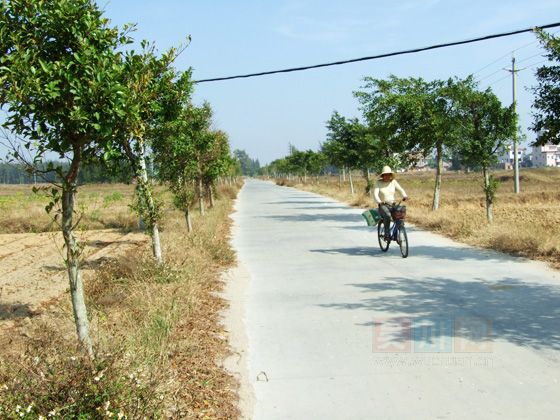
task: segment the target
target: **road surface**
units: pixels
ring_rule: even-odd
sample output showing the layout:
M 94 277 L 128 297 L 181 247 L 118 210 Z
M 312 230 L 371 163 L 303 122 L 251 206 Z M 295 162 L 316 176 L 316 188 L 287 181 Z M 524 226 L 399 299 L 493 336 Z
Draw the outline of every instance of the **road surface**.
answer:
M 376 237 L 360 216 L 361 211 L 321 196 L 250 179 L 240 193 L 234 216 L 236 227 L 233 241 L 241 264 L 251 276 L 243 296 L 245 326 L 248 339 L 248 380 L 253 387 L 256 402 L 252 414 L 255 419 L 537 419 L 560 419 L 560 273 L 541 264 L 459 244 L 445 238 L 413 228 L 409 228 L 410 257 L 403 260 L 393 243 L 386 255 L 378 249 Z

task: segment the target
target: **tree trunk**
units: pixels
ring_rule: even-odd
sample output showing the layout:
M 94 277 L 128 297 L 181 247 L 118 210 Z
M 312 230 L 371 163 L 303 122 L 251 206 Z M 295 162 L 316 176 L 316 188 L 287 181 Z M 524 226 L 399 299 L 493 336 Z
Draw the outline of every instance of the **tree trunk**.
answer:
M 214 199 L 214 195 L 212 183 L 207 186 L 208 190 L 209 206 L 209 208 L 213 208 L 215 204 Z
M 443 164 L 443 153 L 442 146 L 438 145 L 436 148 L 436 158 L 437 162 L 436 175 L 435 185 L 433 198 L 432 211 L 438 210 L 440 204 L 441 184 L 442 180 Z
M 187 227 L 187 231 L 190 233 L 193 230 L 191 217 L 190 212 L 188 206 L 185 210 L 185 218 Z
M 66 263 L 70 286 L 70 290 L 74 317 L 79 341 L 81 346 L 92 359 L 94 357 L 92 344 L 89 332 L 89 325 L 84 295 L 84 291 L 80 268 L 80 257 L 81 251 L 74 235 L 73 216 L 75 201 L 76 186 L 73 182 L 67 183 L 63 183 L 62 200 L 62 227 L 63 235 L 66 247 Z
M 372 192 L 370 188 L 370 172 L 368 168 L 367 168 L 363 170 L 364 177 L 366 182 L 365 191 L 364 189 L 364 194 L 367 195 L 371 192 Z
M 158 224 L 154 223 L 151 230 L 152 232 L 151 236 L 152 238 L 152 247 L 154 258 L 155 258 L 157 263 L 160 264 L 163 262 L 161 248 L 161 247 Z
M 355 193 L 351 170 L 349 170 L 349 178 L 351 194 L 354 195 Z
M 342 176 L 343 182 L 346 182 L 346 168 L 343 167 L 342 170 Z
M 486 204 L 486 214 L 488 223 L 493 223 L 493 197 L 491 197 L 489 188 L 490 184 L 490 179 L 487 167 L 483 166 L 484 185 Z
M 203 191 L 203 183 L 201 177 L 198 182 L 198 189 L 199 203 L 199 207 L 200 215 L 204 216 L 205 213 Z
M 137 148 L 138 172 L 137 176 L 141 195 L 140 199 L 143 199 L 147 209 L 146 219 L 151 232 L 152 247 L 154 258 L 158 264 L 162 263 L 162 255 L 156 211 L 155 204 L 149 185 L 146 163 L 144 146 L 141 141 L 136 141 Z

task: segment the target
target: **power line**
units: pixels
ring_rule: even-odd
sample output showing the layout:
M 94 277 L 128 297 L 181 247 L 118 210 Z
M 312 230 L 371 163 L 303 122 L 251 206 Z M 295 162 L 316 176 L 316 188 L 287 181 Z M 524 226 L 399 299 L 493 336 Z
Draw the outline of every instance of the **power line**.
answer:
M 515 52 L 532 45 L 539 42 L 538 40 L 528 43 L 523 45 L 508 52 L 492 62 L 476 71 L 476 72 L 472 73 L 473 76 L 485 69 L 496 63 L 506 57 L 510 56 Z
M 531 59 L 535 57 L 540 56 L 542 57 L 545 53 L 542 51 L 538 53 L 529 57 L 523 59 L 518 61 L 518 63 L 521 63 Z
M 546 62 L 550 62 L 549 61 L 548 59 L 544 59 L 534 63 L 526 65 L 525 69 L 529 69 Z
M 530 64 L 526 65 L 523 69 L 519 69 L 519 71 L 522 70 L 530 69 L 545 62 L 550 61 L 546 59 Z M 510 78 L 510 75 L 506 75 L 493 81 L 489 83 L 487 83 L 487 87 L 493 86 L 494 85 L 508 78 Z M 502 71 L 505 69 L 501 69 L 498 71 Z M 525 61 L 527 60 L 526 58 Z
M 472 73 L 473 76 L 489 67 L 498 62 L 506 57 L 511 56 L 511 54 L 513 51 L 509 52 L 508 52 L 492 62 L 476 71 L 477 72 Z M 479 80 L 482 80 L 487 77 L 490 77 L 488 76 L 487 76 Z
M 194 83 L 202 83 L 229 80 L 243 78 L 249 78 L 281 73 L 287 73 L 346 64 L 383 58 L 401 55 L 410 54 L 453 46 L 466 44 L 504 37 L 515 35 L 527 32 L 532 32 L 538 29 L 546 29 L 560 26 L 560 22 L 550 24 L 496 34 L 489 35 L 465 40 L 434 45 L 426 47 L 417 48 L 364 57 L 320 64 L 275 70 L 231 76 L 205 79 L 194 81 Z
M 535 44 L 539 42 L 539 40 L 535 40 L 535 41 L 528 43 L 509 51 L 495 60 L 476 71 L 470 74 L 474 76 L 479 73 L 496 63 L 522 49 Z M 477 78 L 479 82 L 486 79 L 503 70 L 501 68 L 483 77 L 482 76 Z M 528 60 L 532 58 L 540 55 L 540 56 L 544 55 L 544 51 L 539 53 L 522 59 L 516 62 L 520 63 Z M 552 32 L 552 36 L 557 34 L 560 33 L 560 30 Z
M 501 68 L 485 76 L 478 79 L 478 82 L 480 82 L 491 77 L 492 76 L 503 71 L 503 69 Z M 509 54 L 510 53 L 506 54 L 509 55 Z
M 510 78 L 510 75 L 506 75 L 502 77 L 487 84 L 487 87 L 489 87 L 502 81 L 506 79 Z M 500 69 L 500 71 L 503 71 L 503 69 Z

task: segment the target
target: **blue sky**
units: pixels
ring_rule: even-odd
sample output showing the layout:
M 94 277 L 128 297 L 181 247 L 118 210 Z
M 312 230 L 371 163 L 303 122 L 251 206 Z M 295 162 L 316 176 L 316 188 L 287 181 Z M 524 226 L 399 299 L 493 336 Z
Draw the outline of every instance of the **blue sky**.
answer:
M 560 2 L 556 0 L 513 1 L 491 0 L 408 0 L 400 1 L 350 0 L 346 1 L 294 0 L 263 1 L 233 0 L 182 1 L 176 0 L 115 0 L 101 4 L 114 24 L 138 23 L 135 38 L 154 41 L 160 50 L 181 44 L 189 34 L 193 40 L 176 64 L 179 69 L 193 68 L 193 79 L 201 79 L 341 60 L 457 40 L 560 21 Z M 334 109 L 349 117 L 360 116 L 358 105 L 351 92 L 360 88 L 364 76 L 383 78 L 389 75 L 422 77 L 431 80 L 475 73 L 483 88 L 490 86 L 506 105 L 512 102 L 511 78 L 503 68 L 511 66 L 512 50 L 522 70 L 518 73 L 517 92 L 521 126 L 530 141 L 535 135 L 530 131 L 532 94 L 527 89 L 536 83 L 533 75 L 537 65 L 544 60 L 540 46 L 532 33 L 422 53 L 309 71 L 196 85 L 195 102 L 209 101 L 215 110 L 215 127 L 227 131 L 233 148 L 244 149 L 263 164 L 287 154 L 289 142 L 301 149 L 317 149 L 326 136 L 325 124 Z

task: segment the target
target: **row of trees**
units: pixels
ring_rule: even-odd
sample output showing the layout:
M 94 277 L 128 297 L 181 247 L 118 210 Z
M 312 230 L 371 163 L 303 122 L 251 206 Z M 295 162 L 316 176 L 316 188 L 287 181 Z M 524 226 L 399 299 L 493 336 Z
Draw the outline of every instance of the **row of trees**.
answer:
M 375 159 L 376 168 L 386 163 L 397 167 L 410 165 L 415 159 L 435 154 L 436 170 L 432 209 L 438 210 L 440 203 L 443 163 L 445 157 L 454 154 L 466 165 L 482 168 L 488 220 L 492 220 L 492 206 L 496 186 L 488 170 L 497 160 L 497 152 L 502 150 L 516 131 L 516 116 L 513 105 L 505 108 L 490 89 L 480 90 L 472 78 L 425 81 L 419 77 L 402 79 L 393 76 L 386 80 L 366 78 L 364 90 L 354 93 L 361 105 L 366 123 L 369 157 Z
M 151 237 L 154 257 L 158 263 L 162 262 L 158 224 L 161 207 L 154 198 L 146 156 L 151 153 L 158 175 L 170 184 L 178 206 L 187 212 L 187 226 L 192 229 L 187 210 L 196 196 L 203 212 L 205 195 L 212 204 L 214 185 L 218 177 L 235 172 L 226 134 L 212 129 L 210 108 L 208 104 L 198 107 L 191 102 L 193 84 L 190 71 L 178 72 L 172 64 L 184 48 L 170 50 L 160 55 L 152 44 L 142 41 L 139 52 L 131 48 L 133 26 L 113 27 L 93 0 L 54 1 L 0 0 L 0 107 L 7 113 L 3 125 L 8 136 L 7 142 L 12 146 L 11 159 L 24 166 L 29 173 L 51 182 L 54 187 L 46 189 L 51 199 L 47 209 L 60 224 L 65 244 L 65 258 L 78 337 L 83 349 L 93 357 L 80 265 L 81 248 L 76 238 L 76 195 L 83 167 L 120 166 L 125 161 L 137 185 L 136 208 L 144 221 Z M 58 155 L 59 160 L 45 164 L 45 156 Z
M 183 108 L 180 114 L 177 118 L 162 125 L 158 134 L 152 143 L 156 158 L 160 179 L 168 183 L 174 195 L 175 206 L 184 212 L 188 231 L 192 231 L 192 224 L 189 210 L 197 200 L 200 212 L 204 216 L 205 208 L 205 196 L 211 208 L 214 204 L 215 182 L 221 177 L 236 175 L 239 171 L 239 163 L 231 156 L 228 139 L 225 132 L 211 129 L 211 120 L 212 112 L 210 107 L 206 102 L 203 106 L 197 107 L 190 104 Z
M 262 170 L 263 175 L 278 177 L 284 177 L 289 178 L 293 175 L 300 177 L 306 183 L 308 175 L 317 176 L 323 173 L 328 165 L 328 161 L 326 155 L 320 151 L 316 152 L 311 150 L 301 151 L 290 145 L 290 153 L 287 157 L 273 161 Z
M 78 174 L 77 181 L 79 184 L 100 183 L 129 183 L 132 177 L 132 172 L 127 161 L 123 160 L 114 162 L 108 162 L 112 165 L 108 165 L 104 162 L 100 164 L 84 164 L 81 168 Z M 37 166 L 37 169 L 43 173 L 40 177 L 35 173 L 31 173 L 27 170 L 29 166 L 16 163 L 0 163 L 0 184 L 36 184 L 40 182 L 56 183 L 58 181 L 56 173 L 46 171 L 46 168 L 59 164 L 63 166 L 68 164 L 65 162 L 60 163 L 52 161 L 47 161 Z M 153 171 L 149 170 L 150 174 Z
M 372 190 L 371 172 L 378 172 L 385 164 L 397 169 L 413 164 L 417 159 L 435 154 L 436 172 L 432 207 L 435 211 L 439 208 L 444 157 L 454 154 L 466 166 L 482 168 L 488 220 L 492 220 L 492 206 L 497 185 L 488 171 L 497 159 L 497 154 L 513 136 L 516 128 L 516 117 L 513 106 L 504 107 L 494 93 L 489 89 L 481 91 L 472 78 L 426 81 L 420 78 L 400 78 L 392 76 L 387 79 L 366 78 L 362 89 L 354 93 L 360 104 L 363 120 L 346 118 L 335 111 L 327 123 L 327 137 L 319 152 L 300 152 L 294 149 L 286 158 L 274 162 L 269 166 L 275 173 L 318 173 L 329 164 L 348 172 L 351 190 L 353 194 L 352 170 L 361 170 L 366 181 L 366 194 Z
M 233 154 L 235 158 L 239 164 L 239 170 L 243 176 L 254 176 L 259 175 L 261 171 L 261 167 L 260 163 L 258 159 L 253 159 L 249 156 L 245 150 L 241 150 L 237 149 L 238 150 L 234 150 Z
M 443 165 L 444 159 L 451 159 L 456 167 L 460 166 L 481 169 L 486 202 L 487 220 L 492 221 L 493 216 L 492 209 L 498 184 L 489 171 L 497 162 L 497 157 L 515 136 L 517 128 L 515 105 L 503 106 L 491 89 L 481 90 L 473 78 L 426 81 L 420 78 L 400 78 L 392 76 L 387 79 L 365 78 L 363 87 L 353 94 L 359 101 L 362 118 L 346 118 L 335 111 L 327 123 L 327 137 L 319 152 L 300 152 L 292 150 L 288 157 L 272 162 L 267 168 L 269 172 L 280 175 L 290 173 L 302 175 L 312 170 L 319 174 L 327 164 L 335 166 L 343 173 L 348 172 L 351 190 L 353 194 L 352 170 L 360 170 L 366 180 L 366 194 L 371 188 L 370 171 L 379 171 L 385 164 L 396 168 L 407 168 L 419 159 L 434 156 L 436 172 L 432 208 L 438 210 L 440 203 Z M 537 70 L 538 86 L 532 89 L 535 95 L 533 130 L 539 133 L 536 144 L 560 143 L 560 65 L 545 65 Z M 552 63 L 560 62 L 560 39 L 540 31 L 536 34 L 547 52 L 547 56 Z M 312 169 L 305 160 L 300 159 L 299 153 L 316 154 L 315 161 L 325 163 Z

